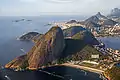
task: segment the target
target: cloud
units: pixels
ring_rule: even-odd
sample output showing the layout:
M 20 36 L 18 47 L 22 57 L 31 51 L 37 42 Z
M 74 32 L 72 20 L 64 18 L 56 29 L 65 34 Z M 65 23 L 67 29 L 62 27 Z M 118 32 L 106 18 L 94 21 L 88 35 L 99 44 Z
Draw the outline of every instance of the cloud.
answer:
M 46 0 L 46 1 L 59 3 L 68 3 L 73 2 L 78 0 Z
M 0 0 L 0 8 L 2 9 L 2 13 L 0 15 L 2 14 L 5 15 L 3 14 L 10 15 L 27 15 L 46 14 L 50 15 L 48 14 L 54 14 L 52 15 L 59 14 L 63 15 L 66 14 L 73 14 L 77 15 L 75 14 L 82 15 L 92 15 L 97 13 L 98 12 L 102 12 L 100 13 L 106 14 L 110 13 L 110 10 L 116 7 L 120 8 L 120 0 L 18 0 L 20 1 L 12 0 L 3 0 L 3 3 L 2 0 Z
M 20 2 L 36 2 L 38 0 L 20 0 Z

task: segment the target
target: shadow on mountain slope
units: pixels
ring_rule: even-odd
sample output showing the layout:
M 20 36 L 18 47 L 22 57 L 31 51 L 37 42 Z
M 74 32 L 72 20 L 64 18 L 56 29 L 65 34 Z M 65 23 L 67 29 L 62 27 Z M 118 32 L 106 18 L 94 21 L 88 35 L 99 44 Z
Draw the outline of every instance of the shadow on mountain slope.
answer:
M 86 45 L 83 41 L 84 40 L 74 39 L 65 39 L 66 46 L 62 54 L 62 58 L 63 56 L 64 58 L 70 55 L 72 55 L 82 50 Z

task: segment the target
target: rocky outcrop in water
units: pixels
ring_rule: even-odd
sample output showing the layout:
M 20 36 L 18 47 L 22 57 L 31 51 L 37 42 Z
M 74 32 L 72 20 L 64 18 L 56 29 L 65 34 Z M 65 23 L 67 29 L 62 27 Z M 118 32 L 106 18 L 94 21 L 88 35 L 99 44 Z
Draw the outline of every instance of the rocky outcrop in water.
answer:
M 33 40 L 33 38 L 39 34 L 38 32 L 30 32 L 26 34 L 21 36 L 19 39 L 19 40 L 24 41 L 28 41 Z
M 21 68 L 25 69 L 27 68 L 31 70 L 35 70 L 43 66 L 44 66 L 49 63 L 53 63 L 51 62 L 55 60 L 61 55 L 61 53 L 63 50 L 65 46 L 63 33 L 61 29 L 62 28 L 56 27 L 52 27 L 46 34 L 42 36 L 40 40 L 37 40 L 37 41 L 33 47 L 27 54 L 16 58 L 4 66 L 7 68 L 17 68 L 17 69 Z

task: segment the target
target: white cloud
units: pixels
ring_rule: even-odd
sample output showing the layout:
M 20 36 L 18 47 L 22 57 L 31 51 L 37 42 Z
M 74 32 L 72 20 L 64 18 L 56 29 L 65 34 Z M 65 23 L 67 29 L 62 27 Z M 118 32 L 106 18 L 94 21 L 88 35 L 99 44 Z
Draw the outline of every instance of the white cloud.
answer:
M 20 0 L 20 2 L 36 2 L 38 0 Z
M 75 14 L 84 15 L 89 15 L 96 14 L 98 11 L 104 13 L 104 14 L 108 14 L 110 11 L 112 9 L 116 7 L 120 8 L 120 0 L 21 0 L 17 1 L 14 1 L 8 4 L 7 0 L 5 5 L 5 3 L 3 4 L 0 0 L 0 3 L 3 5 L 0 5 L 1 10 L 2 8 L 2 13 L 8 15 L 13 15 L 11 14 L 16 15 L 14 14 L 19 15 L 27 15 L 46 14 L 50 15 L 48 14 L 63 14 L 61 15 L 68 14 L 73 14 L 77 15 Z
M 68 3 L 77 1 L 79 0 L 45 0 L 51 2 L 64 3 Z

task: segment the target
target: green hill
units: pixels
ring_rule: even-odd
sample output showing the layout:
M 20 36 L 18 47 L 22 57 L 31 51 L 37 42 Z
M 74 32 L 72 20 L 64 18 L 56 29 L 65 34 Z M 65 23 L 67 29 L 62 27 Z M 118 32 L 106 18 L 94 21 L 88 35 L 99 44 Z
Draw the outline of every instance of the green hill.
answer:
M 82 40 L 87 44 L 92 44 L 90 45 L 99 44 L 99 43 L 95 38 L 92 33 L 86 30 L 85 31 L 81 31 L 76 34 L 72 36 L 72 39 L 78 39 Z
M 83 31 L 80 31 L 72 36 L 71 39 L 65 39 L 66 46 L 59 61 L 63 60 L 62 61 L 64 62 L 72 60 L 74 61 L 75 59 L 75 61 L 80 60 L 90 60 L 91 59 L 91 55 L 94 54 L 98 54 L 103 55 L 93 47 L 92 46 L 92 45 L 97 44 L 99 44 L 95 37 L 92 35 L 92 33 L 86 30 L 81 30 Z
M 81 26 L 73 26 L 69 28 L 63 30 L 64 37 L 71 37 L 77 33 L 81 31 L 87 30 Z

